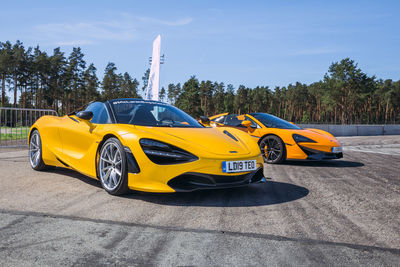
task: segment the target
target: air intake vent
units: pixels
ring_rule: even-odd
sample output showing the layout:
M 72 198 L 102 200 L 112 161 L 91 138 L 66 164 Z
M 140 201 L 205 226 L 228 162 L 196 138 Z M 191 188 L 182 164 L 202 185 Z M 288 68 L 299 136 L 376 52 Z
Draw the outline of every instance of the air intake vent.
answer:
M 226 130 L 224 130 L 223 133 L 227 135 L 231 138 L 236 141 L 238 141 L 236 137 L 231 134 L 231 133 Z

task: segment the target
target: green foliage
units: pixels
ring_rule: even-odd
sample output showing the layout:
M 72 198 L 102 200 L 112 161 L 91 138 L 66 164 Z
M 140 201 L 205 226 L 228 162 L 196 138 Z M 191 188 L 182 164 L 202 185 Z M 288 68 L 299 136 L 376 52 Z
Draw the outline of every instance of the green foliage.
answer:
M 166 95 L 166 91 L 164 87 L 163 86 L 159 92 L 159 97 L 160 101 L 165 102 Z
M 193 76 L 186 82 L 185 82 L 182 88 L 182 92 L 179 96 L 175 104 L 179 108 L 190 114 L 195 117 L 198 117 L 204 113 L 201 109 L 200 104 L 201 104 L 200 99 L 200 90 L 199 82 L 195 76 Z
M 235 93 L 233 86 L 229 84 L 225 92 L 223 83 L 208 81 L 199 81 L 192 76 L 186 84 L 182 93 L 176 93 L 174 84 L 168 85 L 168 98 L 170 102 L 177 105 L 197 118 L 201 112 L 197 109 L 198 105 L 206 116 L 227 112 L 234 113 L 267 112 L 290 121 L 306 123 L 398 123 L 400 116 L 400 81 L 394 82 L 390 80 L 376 80 L 375 76 L 370 77 L 361 71 L 353 60 L 347 58 L 337 62 L 333 62 L 323 80 L 308 85 L 297 82 L 286 87 L 277 87 L 272 91 L 266 86 L 258 86 L 254 88 L 248 88 L 243 85 L 239 86 Z M 177 97 L 179 101 L 175 103 Z
M 258 86 L 252 89 L 240 84 L 236 91 L 232 85 L 209 80 L 199 81 L 194 75 L 183 84 L 169 84 L 167 88 L 162 87 L 159 94 L 161 100 L 166 101 L 181 108 L 188 113 L 196 117 L 204 114 L 208 116 L 226 112 L 234 113 L 267 112 L 293 122 L 336 123 L 397 123 L 400 119 L 400 81 L 376 79 L 363 72 L 353 60 L 346 58 L 340 61 L 332 63 L 322 80 L 308 85 L 297 82 L 284 87 L 275 87 L 273 91 L 267 86 Z M 105 69 L 102 82 L 97 78 L 95 65 L 91 64 L 87 67 L 84 55 L 79 47 L 74 48 L 68 57 L 59 48 L 55 48 L 50 56 L 38 47 L 26 48 L 19 40 L 14 44 L 8 41 L 0 43 L 0 70 L 1 106 L 17 106 L 25 108 L 51 108 L 62 114 L 68 113 L 91 101 L 119 98 L 138 97 L 147 86 L 150 69 L 147 69 L 142 78 L 143 83 L 140 90 L 138 81 L 127 73 L 119 74 L 114 63 L 109 63 Z M 11 97 L 7 97 L 7 89 L 12 93 Z

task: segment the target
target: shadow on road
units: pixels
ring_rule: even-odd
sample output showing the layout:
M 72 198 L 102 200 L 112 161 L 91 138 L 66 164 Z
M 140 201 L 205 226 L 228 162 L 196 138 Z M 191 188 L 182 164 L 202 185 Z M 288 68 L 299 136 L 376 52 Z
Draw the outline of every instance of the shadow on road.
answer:
M 119 197 L 127 199 L 134 199 L 161 205 L 180 206 L 193 206 L 216 207 L 245 207 L 270 205 L 284 203 L 296 200 L 307 196 L 310 191 L 306 188 L 292 184 L 268 180 L 266 183 L 254 184 L 242 187 L 226 189 L 215 189 L 190 192 L 170 193 L 149 193 L 136 191 L 132 191 Z M 46 171 L 69 176 L 96 187 L 101 188 L 101 185 L 99 181 L 86 176 L 72 170 L 61 168 L 54 168 Z
M 76 171 L 70 169 L 59 167 L 51 167 L 45 170 L 45 172 L 46 172 L 64 175 L 74 178 L 78 179 L 83 182 L 87 183 L 87 184 L 95 186 L 99 188 L 102 188 L 99 180 L 94 179 L 84 175 Z
M 284 165 L 300 166 L 311 167 L 336 167 L 340 168 L 345 167 L 361 167 L 366 165 L 360 162 L 342 160 L 338 160 L 312 161 L 294 161 L 288 160 L 281 164 Z
M 270 205 L 284 203 L 296 200 L 304 197 L 308 195 L 309 191 L 307 188 L 292 184 L 273 181 L 268 181 L 263 184 L 255 184 L 243 187 L 227 189 L 206 190 L 183 193 L 162 194 L 137 192 L 123 196 L 121 197 L 135 199 L 162 205 L 181 206 L 193 206 L 216 207 L 245 207 Z

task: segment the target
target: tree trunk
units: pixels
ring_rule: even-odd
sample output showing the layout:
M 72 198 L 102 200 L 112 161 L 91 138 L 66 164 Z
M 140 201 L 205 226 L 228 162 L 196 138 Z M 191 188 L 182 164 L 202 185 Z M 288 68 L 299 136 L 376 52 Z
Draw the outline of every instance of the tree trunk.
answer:
M 386 104 L 385 119 L 385 123 L 384 121 L 385 125 L 387 122 L 389 107 L 389 101 L 388 99 Z
M 6 78 L 4 73 L 2 76 L 2 94 L 1 92 L 2 96 L 2 107 L 6 106 L 5 105 L 5 97 L 6 99 L 5 92 L 5 82 Z
M 18 90 L 17 81 L 17 77 L 18 76 L 14 75 L 14 107 L 18 106 L 17 105 L 17 88 Z

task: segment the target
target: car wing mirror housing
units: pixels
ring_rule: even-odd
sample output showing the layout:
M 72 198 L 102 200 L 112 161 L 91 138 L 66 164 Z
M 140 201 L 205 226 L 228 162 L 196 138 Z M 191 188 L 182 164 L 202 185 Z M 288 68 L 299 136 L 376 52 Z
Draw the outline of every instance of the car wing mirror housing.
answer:
M 206 116 L 200 116 L 200 122 L 204 125 L 209 125 L 210 123 L 210 119 Z
M 241 125 L 247 128 L 251 128 L 251 123 L 252 125 L 251 121 L 247 120 L 245 120 L 241 122 Z
M 91 111 L 81 111 L 77 113 L 76 116 L 77 117 L 83 120 L 87 120 L 88 121 L 92 119 L 93 117 L 93 112 Z

